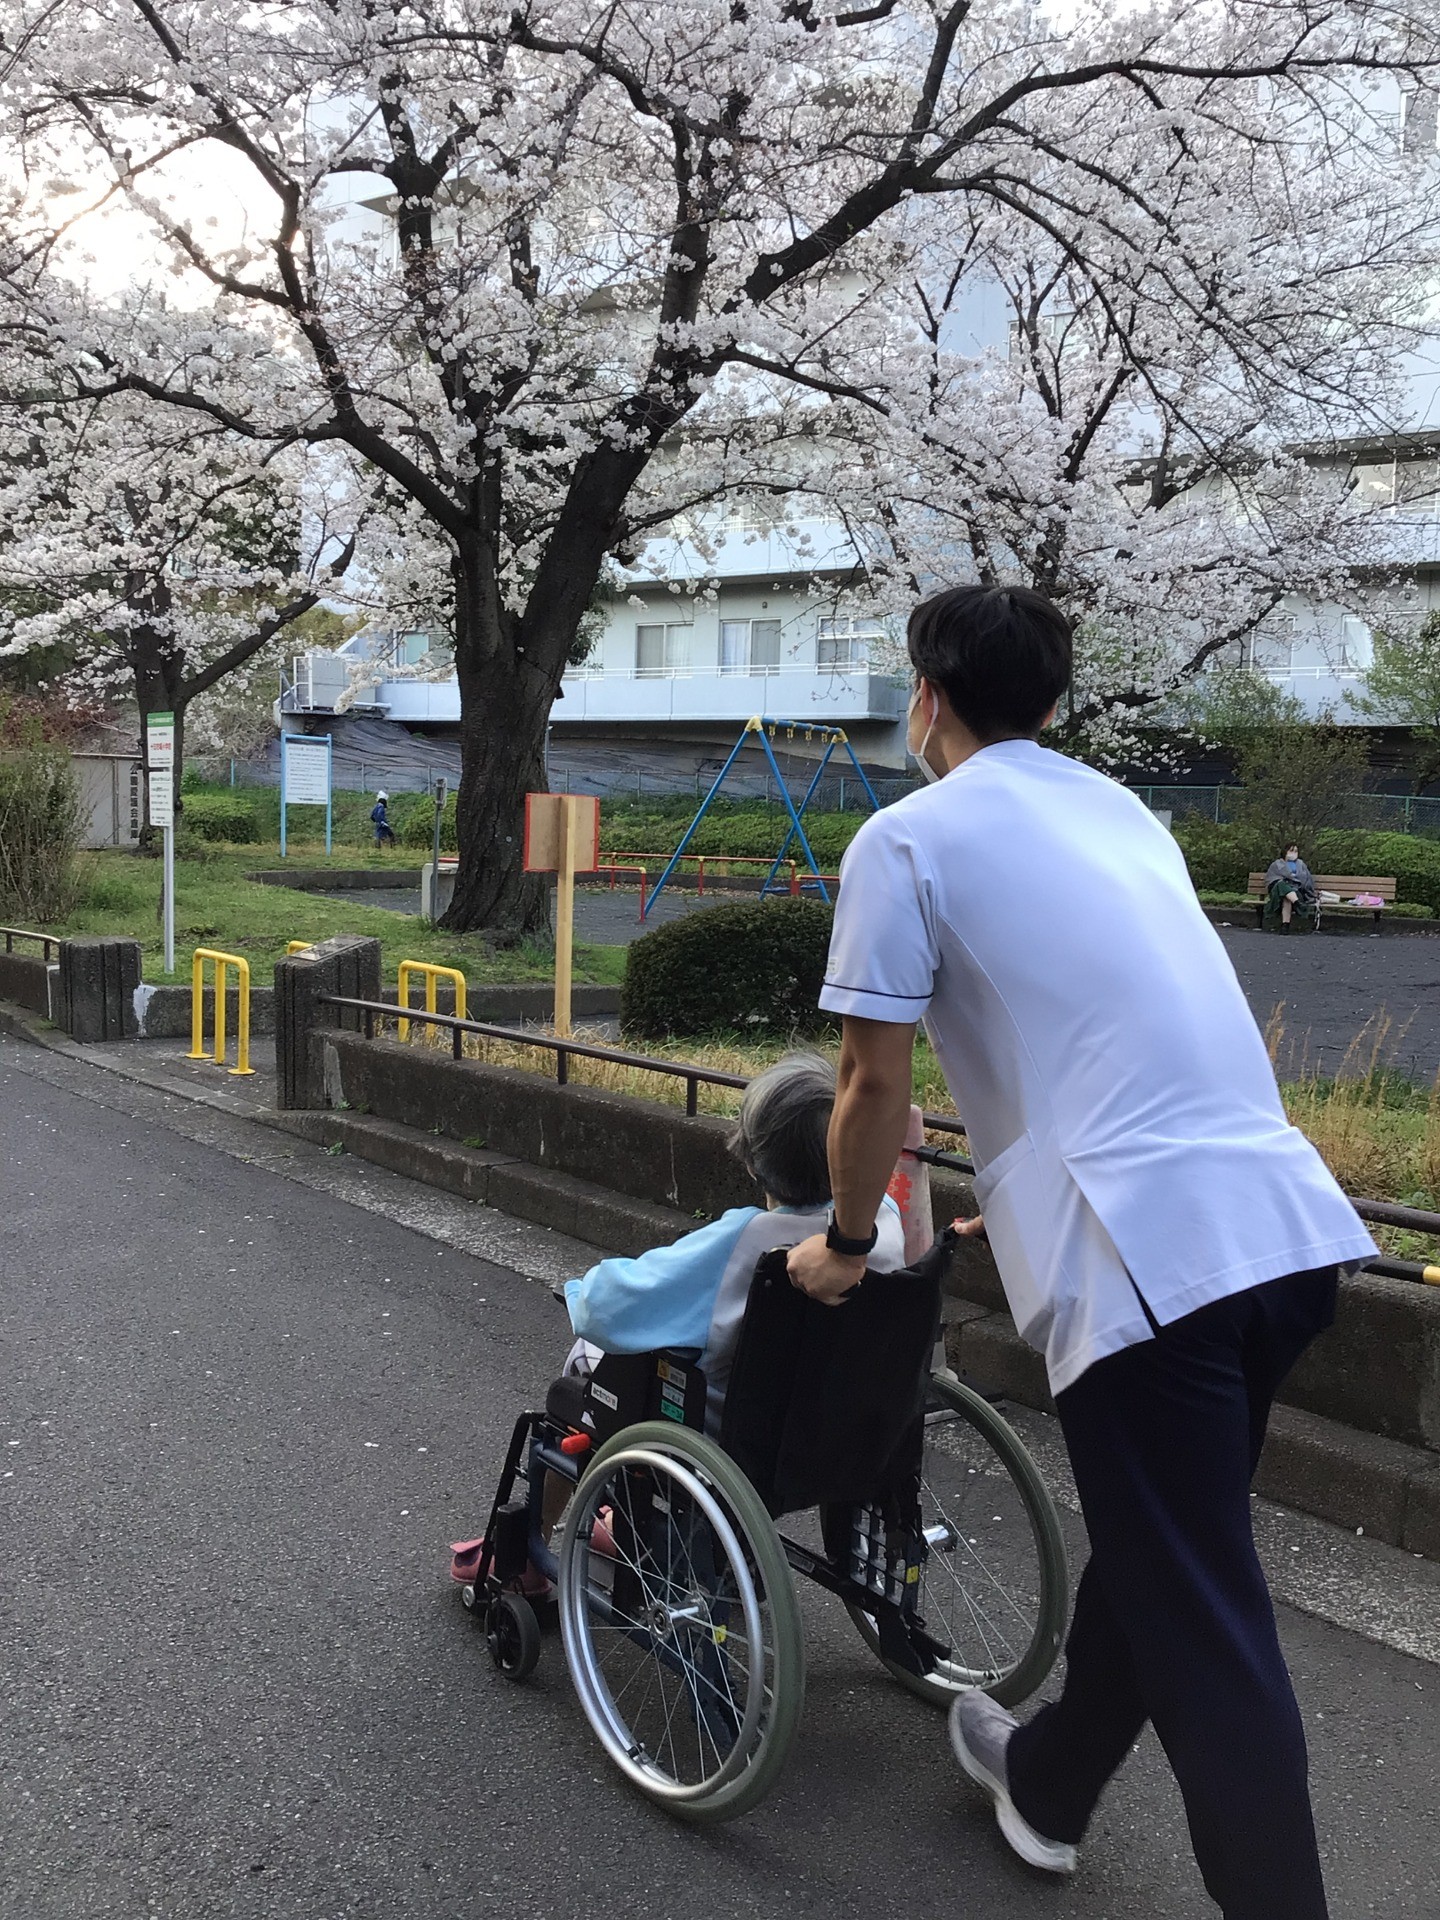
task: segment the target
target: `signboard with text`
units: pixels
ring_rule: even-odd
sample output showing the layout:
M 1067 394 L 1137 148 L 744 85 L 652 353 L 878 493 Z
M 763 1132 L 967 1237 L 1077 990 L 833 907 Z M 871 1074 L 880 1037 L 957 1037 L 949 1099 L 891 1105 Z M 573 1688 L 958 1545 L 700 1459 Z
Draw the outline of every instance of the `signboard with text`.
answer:
M 175 752 L 175 727 L 173 713 L 151 713 L 146 720 L 146 756 L 148 771 L 148 816 L 151 827 L 169 829 L 174 825 L 174 797 L 173 776 Z
M 326 809 L 325 848 L 328 855 L 332 846 L 332 740 L 330 736 L 282 733 L 280 741 L 281 757 L 280 854 L 288 858 L 287 810 L 291 805 L 322 806 Z
M 331 797 L 330 784 L 330 743 L 328 738 L 311 739 L 292 736 L 286 742 L 284 803 L 288 805 L 329 805 Z

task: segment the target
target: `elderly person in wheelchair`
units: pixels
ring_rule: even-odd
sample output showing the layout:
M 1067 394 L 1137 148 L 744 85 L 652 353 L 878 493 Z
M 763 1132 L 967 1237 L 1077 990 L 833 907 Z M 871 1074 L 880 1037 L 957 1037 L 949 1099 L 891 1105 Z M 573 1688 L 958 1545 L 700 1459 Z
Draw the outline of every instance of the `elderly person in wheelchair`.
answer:
M 557 1606 L 568 1665 L 585 1715 L 611 1758 L 635 1786 L 683 1818 L 714 1822 L 753 1807 L 783 1766 L 803 1704 L 804 1656 L 794 1571 L 841 1597 L 865 1642 L 902 1684 L 941 1706 L 961 1687 L 982 1686 L 1009 1702 L 1038 1687 L 1054 1659 L 1067 1606 L 1063 1550 L 1052 1504 L 1021 1442 L 987 1402 L 931 1363 L 939 1330 L 940 1276 L 951 1235 L 907 1269 L 900 1211 L 885 1198 L 863 1284 L 839 1314 L 815 1305 L 788 1284 L 785 1251 L 828 1226 L 827 1134 L 836 1084 L 828 1062 L 806 1054 L 788 1056 L 749 1084 L 730 1144 L 763 1192 L 766 1205 L 743 1208 L 642 1257 L 607 1259 L 563 1290 L 577 1342 L 543 1409 L 518 1417 L 484 1536 L 455 1544 L 450 1572 L 481 1619 L 496 1666 L 516 1680 L 532 1672 L 541 1649 L 539 1607 Z M 808 1541 L 780 1536 L 775 1517 L 814 1512 Z

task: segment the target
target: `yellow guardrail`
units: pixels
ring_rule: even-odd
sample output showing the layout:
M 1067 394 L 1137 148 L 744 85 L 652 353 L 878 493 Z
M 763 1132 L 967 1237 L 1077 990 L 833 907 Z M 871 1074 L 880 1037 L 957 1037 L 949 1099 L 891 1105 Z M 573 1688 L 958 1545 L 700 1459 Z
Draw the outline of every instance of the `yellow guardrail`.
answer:
M 192 968 L 192 1047 L 187 1057 L 194 1059 L 212 1058 L 215 1064 L 224 1065 L 227 1050 L 226 1007 L 229 969 L 235 969 L 238 1004 L 237 1064 L 228 1070 L 232 1076 L 250 1075 L 254 1072 L 249 1063 L 250 1007 L 250 967 L 246 958 L 217 950 L 197 948 L 194 953 Z M 204 1044 L 204 976 L 206 961 L 214 963 L 214 1053 L 207 1056 Z
M 409 1006 L 409 985 L 411 976 L 419 974 L 425 981 L 425 1012 L 437 1012 L 437 987 L 440 979 L 450 980 L 454 988 L 456 1018 L 467 1018 L 466 981 L 460 969 L 406 959 L 398 964 L 397 999 L 401 1009 Z M 403 1016 L 398 1023 L 398 1039 L 407 1040 L 410 1023 Z
M 316 943 L 312 941 L 300 940 L 293 940 L 287 943 L 286 953 L 289 958 L 300 952 L 310 950 Z

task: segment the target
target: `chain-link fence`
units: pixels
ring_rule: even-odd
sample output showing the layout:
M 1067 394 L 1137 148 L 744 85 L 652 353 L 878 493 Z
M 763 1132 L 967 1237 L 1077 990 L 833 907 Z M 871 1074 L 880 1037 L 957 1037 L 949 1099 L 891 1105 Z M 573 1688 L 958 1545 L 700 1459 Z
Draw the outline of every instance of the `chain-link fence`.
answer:
M 1440 839 L 1440 799 L 1379 793 L 1357 793 L 1346 796 L 1338 826 L 1352 830 L 1405 832 Z M 1169 812 L 1176 825 L 1188 817 L 1223 822 L 1233 818 L 1243 790 L 1236 786 L 1141 786 L 1134 788 L 1147 805 L 1156 811 Z
M 682 799 L 698 802 L 710 791 L 717 769 L 689 772 L 661 767 L 567 765 L 562 756 L 552 755 L 549 772 L 551 790 L 590 794 L 613 800 Z M 382 787 L 391 793 L 429 791 L 438 775 L 445 778 L 453 791 L 459 780 L 459 748 L 432 762 L 371 759 L 336 747 L 333 780 L 338 790 L 368 792 Z M 1339 825 L 1350 829 L 1400 831 L 1440 840 L 1440 798 L 1358 792 L 1347 797 Z M 1242 789 L 1232 785 L 1153 785 L 1133 787 L 1149 808 L 1170 815 L 1175 824 L 1196 817 L 1221 823 L 1233 817 Z M 276 787 L 279 762 L 238 760 L 198 755 L 189 764 L 204 779 L 236 787 Z M 871 805 L 863 784 L 853 773 L 826 772 L 810 804 L 819 811 L 868 811 Z M 723 797 L 761 802 L 783 811 L 783 798 L 772 774 L 762 765 L 732 769 L 723 789 Z M 871 778 L 871 786 L 882 807 L 902 797 L 918 785 L 913 777 Z M 809 778 L 800 770 L 789 781 L 789 792 L 798 805 Z

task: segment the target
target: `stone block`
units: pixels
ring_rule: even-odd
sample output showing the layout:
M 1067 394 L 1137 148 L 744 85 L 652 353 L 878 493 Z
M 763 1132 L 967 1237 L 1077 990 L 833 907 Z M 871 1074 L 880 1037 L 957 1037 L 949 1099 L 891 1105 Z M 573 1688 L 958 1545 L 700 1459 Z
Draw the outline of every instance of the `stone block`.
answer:
M 313 1035 L 331 1030 L 363 1031 L 365 1015 L 357 1010 L 323 1005 L 325 996 L 336 995 L 373 1001 L 380 1000 L 381 948 L 377 939 L 341 934 L 275 963 L 275 1035 L 277 1074 L 277 1105 L 283 1109 L 319 1108 L 326 1104 L 323 1058 L 311 1044 Z
M 135 997 L 141 982 L 141 951 L 139 942 L 121 937 L 101 936 L 70 939 L 61 942 L 54 1020 L 78 1042 L 91 1043 L 135 1039 L 137 1032 Z
M 53 969 L 38 952 L 0 952 L 0 999 L 44 1017 L 49 1017 L 51 1012 L 51 977 Z

